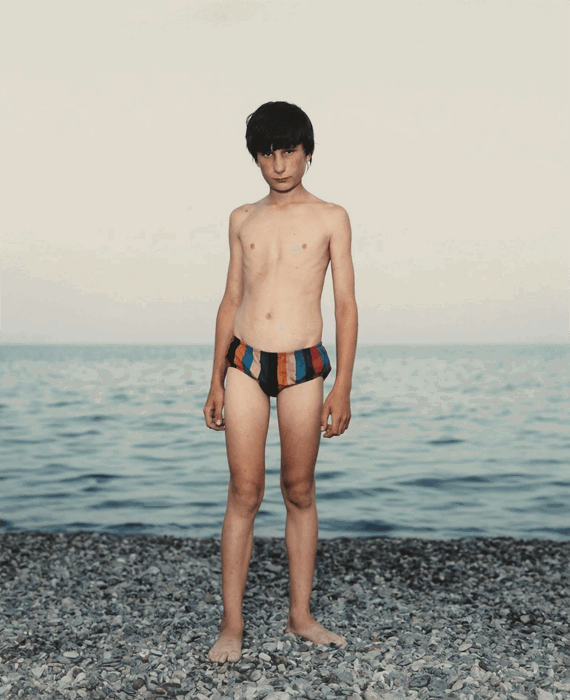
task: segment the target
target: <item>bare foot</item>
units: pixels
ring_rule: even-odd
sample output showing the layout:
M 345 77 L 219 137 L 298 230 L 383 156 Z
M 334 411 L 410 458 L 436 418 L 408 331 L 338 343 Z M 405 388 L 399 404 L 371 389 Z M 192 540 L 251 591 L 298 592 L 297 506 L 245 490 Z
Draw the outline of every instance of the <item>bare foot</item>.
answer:
M 231 663 L 238 661 L 241 656 L 241 651 L 243 632 L 242 628 L 232 628 L 228 626 L 222 630 L 218 640 L 209 652 L 209 657 L 212 662 L 223 664 L 227 661 Z
M 285 633 L 291 633 L 302 637 L 316 644 L 326 644 L 333 643 L 340 647 L 346 644 L 345 639 L 329 631 L 313 619 L 309 618 L 306 622 L 300 625 L 296 624 L 289 618 Z

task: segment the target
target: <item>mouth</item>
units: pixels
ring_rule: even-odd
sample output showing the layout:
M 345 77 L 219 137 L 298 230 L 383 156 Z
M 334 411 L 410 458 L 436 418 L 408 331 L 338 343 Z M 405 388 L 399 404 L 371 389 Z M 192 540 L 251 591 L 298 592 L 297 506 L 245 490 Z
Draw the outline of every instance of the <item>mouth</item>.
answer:
M 277 182 L 284 182 L 289 179 L 288 177 L 286 178 L 275 178 L 273 179 Z

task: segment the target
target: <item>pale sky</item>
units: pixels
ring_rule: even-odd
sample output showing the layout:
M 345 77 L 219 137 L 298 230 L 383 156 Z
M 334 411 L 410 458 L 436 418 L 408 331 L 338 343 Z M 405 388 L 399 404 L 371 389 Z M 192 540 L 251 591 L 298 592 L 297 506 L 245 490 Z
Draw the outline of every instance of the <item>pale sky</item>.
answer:
M 273 99 L 294 102 L 307 112 L 315 129 L 316 151 L 304 184 L 317 197 L 344 206 L 351 217 L 360 343 L 567 342 L 569 323 L 569 222 L 570 160 L 569 136 L 570 6 L 565 1 L 389 0 L 374 2 L 261 2 L 232 0 L 200 2 L 45 1 L 0 2 L 2 310 L 2 341 L 214 343 L 216 313 L 224 291 L 229 258 L 228 221 L 232 208 L 264 197 L 268 189 L 245 147 L 245 118 L 261 104 Z M 334 305 L 330 268 L 323 293 L 324 343 L 334 344 Z

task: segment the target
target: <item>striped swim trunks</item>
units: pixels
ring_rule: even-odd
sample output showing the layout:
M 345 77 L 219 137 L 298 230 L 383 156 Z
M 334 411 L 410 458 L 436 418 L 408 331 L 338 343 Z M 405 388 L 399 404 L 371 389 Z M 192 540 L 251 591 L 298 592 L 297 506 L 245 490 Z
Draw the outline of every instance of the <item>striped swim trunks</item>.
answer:
M 309 381 L 321 376 L 325 379 L 331 371 L 331 367 L 327 351 L 321 343 L 309 348 L 288 352 L 269 352 L 256 350 L 233 335 L 225 357 L 227 367 L 234 367 L 256 380 L 266 395 L 274 398 L 284 388 Z

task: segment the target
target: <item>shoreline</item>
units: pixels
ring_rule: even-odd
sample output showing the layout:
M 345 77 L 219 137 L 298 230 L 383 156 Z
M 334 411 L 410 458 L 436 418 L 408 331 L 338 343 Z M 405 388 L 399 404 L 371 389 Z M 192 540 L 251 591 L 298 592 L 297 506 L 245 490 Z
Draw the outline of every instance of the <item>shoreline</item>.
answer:
M 348 639 L 344 648 L 318 646 L 283 632 L 287 617 L 288 571 L 284 538 L 255 538 L 244 602 L 245 635 L 242 659 L 235 664 L 211 665 L 207 653 L 217 637 L 221 613 L 220 538 L 126 535 L 86 532 L 61 533 L 19 532 L 0 533 L 0 698 L 146 698 L 223 699 L 346 698 L 372 700 L 456 698 L 460 700 L 566 700 L 570 695 L 570 541 L 482 537 L 452 540 L 380 537 L 356 539 L 347 537 L 319 540 L 311 609 L 316 620 Z

